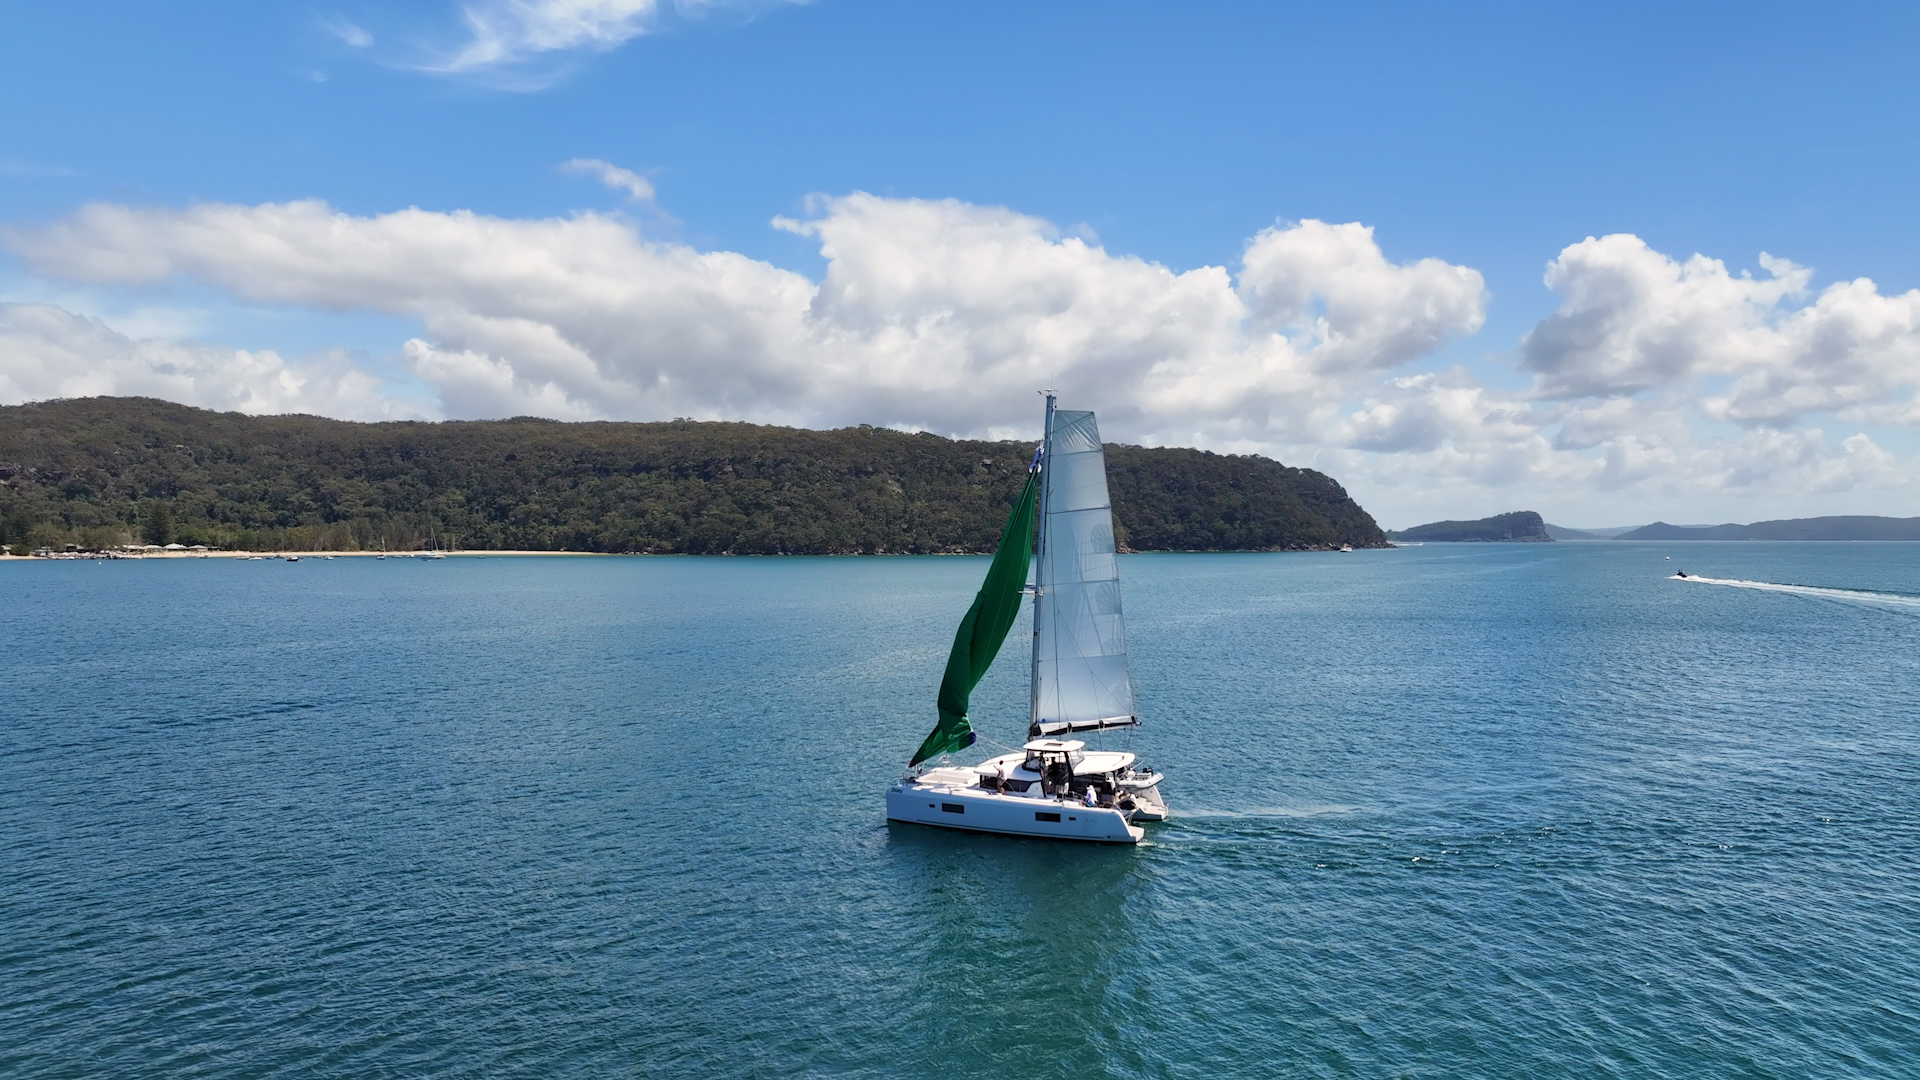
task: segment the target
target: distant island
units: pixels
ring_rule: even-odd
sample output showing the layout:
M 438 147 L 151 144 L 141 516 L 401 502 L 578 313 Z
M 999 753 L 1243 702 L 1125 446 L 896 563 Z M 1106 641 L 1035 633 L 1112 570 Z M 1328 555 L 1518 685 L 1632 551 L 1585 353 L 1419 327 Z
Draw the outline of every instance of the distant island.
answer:
M 1554 539 L 1549 533 L 1540 514 L 1530 511 L 1518 511 L 1470 521 L 1441 521 L 1387 533 L 1391 540 L 1404 542 L 1550 542 Z
M 976 442 L 867 426 L 821 431 L 727 422 L 569 423 L 526 417 L 497 421 L 355 423 L 302 415 L 258 416 L 207 411 L 146 398 L 90 398 L 0 407 L 0 544 L 19 553 L 42 547 L 102 548 L 138 541 L 255 551 L 408 550 L 434 543 L 468 549 L 707 554 L 959 553 L 992 551 L 1033 452 L 1033 442 Z M 1130 551 L 1330 550 L 1388 546 L 1386 534 L 1332 477 L 1262 457 L 1113 444 L 1108 447 L 1109 482 L 1118 545 Z
M 1901 540 L 1920 540 L 1920 517 L 1908 518 L 1851 515 L 1763 521 L 1748 525 L 1732 524 L 1699 527 L 1679 526 L 1658 522 L 1612 537 L 1617 540 L 1789 540 L 1816 541 Z

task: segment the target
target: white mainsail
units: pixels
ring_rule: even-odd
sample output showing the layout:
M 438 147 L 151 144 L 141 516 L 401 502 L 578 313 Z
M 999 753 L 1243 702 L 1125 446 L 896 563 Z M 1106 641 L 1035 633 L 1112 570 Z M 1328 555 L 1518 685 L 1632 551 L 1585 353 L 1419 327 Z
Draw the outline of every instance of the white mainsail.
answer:
M 1030 735 L 1037 737 L 1135 724 L 1115 544 L 1103 451 L 1093 412 L 1051 410 L 1043 469 L 1044 500 L 1037 574 Z

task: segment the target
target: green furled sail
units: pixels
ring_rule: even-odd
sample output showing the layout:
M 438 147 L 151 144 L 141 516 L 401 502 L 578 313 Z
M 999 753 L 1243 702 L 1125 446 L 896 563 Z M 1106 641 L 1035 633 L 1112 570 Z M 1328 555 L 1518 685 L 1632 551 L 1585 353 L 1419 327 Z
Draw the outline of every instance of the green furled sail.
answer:
M 1005 527 L 982 587 L 958 628 L 937 699 L 938 723 L 911 759 L 912 767 L 931 757 L 960 750 L 976 741 L 968 715 L 970 694 L 987 671 L 1018 616 L 1031 560 L 1038 474 L 1030 471 Z

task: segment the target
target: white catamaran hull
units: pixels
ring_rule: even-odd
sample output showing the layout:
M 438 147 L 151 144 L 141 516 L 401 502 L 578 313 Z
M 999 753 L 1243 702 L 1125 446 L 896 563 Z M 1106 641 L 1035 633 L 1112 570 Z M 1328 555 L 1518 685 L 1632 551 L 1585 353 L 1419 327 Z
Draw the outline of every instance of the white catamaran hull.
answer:
M 1144 830 L 1128 824 L 1126 813 L 1116 809 L 1085 806 L 1076 800 L 1058 800 L 999 794 L 978 788 L 903 782 L 893 784 L 887 791 L 887 815 L 890 820 L 962 830 L 1097 842 L 1136 843 L 1144 837 Z

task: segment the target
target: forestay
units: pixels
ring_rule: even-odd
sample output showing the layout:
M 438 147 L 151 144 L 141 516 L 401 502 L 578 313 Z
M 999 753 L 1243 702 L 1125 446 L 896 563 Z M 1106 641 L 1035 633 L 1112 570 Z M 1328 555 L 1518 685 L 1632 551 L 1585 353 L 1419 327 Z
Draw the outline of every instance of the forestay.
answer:
M 1128 667 L 1114 534 L 1102 446 L 1093 412 L 1057 410 L 1053 415 L 1044 470 L 1045 502 L 1037 597 L 1031 735 L 1041 736 L 1135 724 Z

